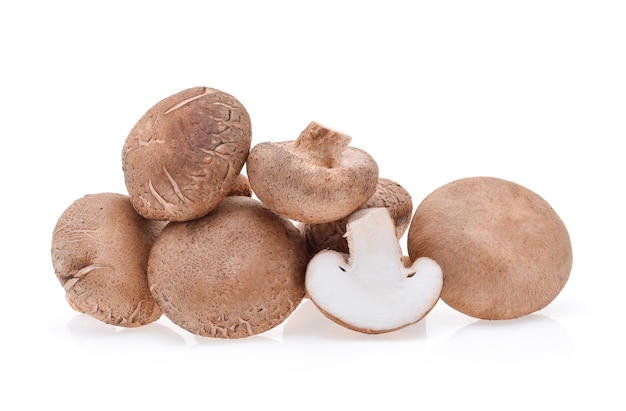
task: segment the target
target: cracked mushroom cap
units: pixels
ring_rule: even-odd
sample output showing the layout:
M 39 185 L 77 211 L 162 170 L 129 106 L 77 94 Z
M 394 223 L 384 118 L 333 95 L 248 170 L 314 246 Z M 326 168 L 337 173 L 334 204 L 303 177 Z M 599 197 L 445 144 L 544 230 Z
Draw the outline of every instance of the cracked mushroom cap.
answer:
M 148 288 L 146 269 L 151 246 L 165 223 L 145 219 L 135 211 L 126 195 L 111 193 L 86 195 L 72 203 L 63 213 L 54 228 L 51 251 L 55 274 L 66 291 L 67 302 L 76 310 L 89 315 L 108 324 L 127 327 L 136 327 L 150 323 L 160 318 L 161 312 Z
M 396 182 L 385 178 L 379 178 L 374 194 L 364 203 L 357 210 L 383 207 L 387 208 L 394 223 L 397 238 L 400 239 L 404 234 L 410 223 L 413 211 L 412 199 L 408 191 Z M 345 236 L 346 232 L 346 225 L 350 215 L 339 220 L 327 223 L 315 224 L 305 224 L 300 227 L 304 232 L 310 252 L 314 254 L 325 249 L 328 249 L 345 253 L 349 253 L 348 243 Z
M 273 143 L 267 142 L 258 144 L 251 149 L 247 162 L 247 174 L 254 193 L 267 207 L 288 218 L 305 223 L 321 223 L 335 221 L 348 215 L 371 197 L 375 190 L 378 179 L 378 165 L 366 151 L 348 145 L 351 137 L 312 122 L 301 134 L 296 141 L 290 141 Z
M 167 317 L 181 327 L 197 335 L 222 338 L 239 338 L 259 334 L 276 326 L 286 319 L 299 304 L 305 294 L 304 277 L 308 260 L 303 237 L 291 221 L 274 213 L 255 199 L 242 196 L 233 196 L 225 199 L 211 212 L 205 216 L 187 223 L 169 223 L 153 246 L 148 265 L 148 279 L 153 295 Z
M 429 194 L 417 208 L 408 231 L 407 248 L 411 261 L 424 255 L 434 259 L 443 267 L 444 283 L 441 298 L 451 307 L 470 316 L 483 319 L 511 319 L 532 313 L 546 306 L 558 295 L 568 280 L 572 265 L 572 249 L 567 229 L 552 207 L 537 194 L 515 183 L 491 177 L 471 177 L 449 183 Z
M 243 105 L 231 95 L 215 89 L 204 87 L 198 87 L 181 91 L 160 101 L 146 112 L 132 129 L 125 142 L 122 153 L 122 162 L 126 186 L 133 206 L 144 217 L 157 220 L 186 221 L 205 215 L 226 197 L 245 163 L 251 144 L 251 127 L 249 115 Z

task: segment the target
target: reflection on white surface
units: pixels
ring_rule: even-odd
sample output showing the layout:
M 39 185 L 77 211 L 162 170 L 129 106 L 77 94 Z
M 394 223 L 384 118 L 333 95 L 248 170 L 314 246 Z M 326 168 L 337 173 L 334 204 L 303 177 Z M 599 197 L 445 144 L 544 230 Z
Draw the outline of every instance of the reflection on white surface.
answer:
M 334 322 L 322 314 L 310 300 L 305 299 L 285 322 L 271 330 L 255 336 L 234 340 L 197 336 L 173 324 L 164 316 L 156 322 L 137 328 L 116 327 L 99 321 L 85 314 L 78 314 L 68 322 L 67 327 L 74 341 L 79 345 L 114 346 L 118 344 L 144 346 L 149 345 L 177 347 L 192 346 L 212 346 L 245 342 L 252 345 L 265 344 L 280 344 L 289 345 L 359 341 L 393 341 L 417 343 L 430 347 L 431 354 L 453 361 L 547 361 L 570 358 L 573 350 L 571 339 L 566 329 L 555 320 L 545 315 L 535 314 L 513 320 L 497 321 L 475 320 L 454 322 L 449 319 L 453 316 L 443 308 L 417 323 L 393 332 L 371 335 L 351 330 Z
M 124 328 L 107 325 L 85 314 L 69 313 L 54 323 L 54 338 L 44 351 L 33 350 L 32 362 L 46 367 L 35 377 L 39 384 L 50 381 L 66 366 L 68 357 L 77 366 L 97 371 L 99 378 L 126 387 L 142 385 L 150 390 L 162 383 L 163 374 L 177 377 L 168 382 L 168 390 L 195 394 L 218 390 L 221 398 L 240 398 L 243 382 L 249 406 L 277 386 L 283 387 L 283 393 L 292 393 L 315 408 L 323 407 L 330 396 L 310 397 L 310 386 L 343 399 L 342 408 L 354 405 L 355 398 L 360 407 L 375 401 L 377 408 L 387 409 L 390 400 L 383 394 L 373 399 L 362 393 L 398 393 L 394 400 L 399 404 L 414 400 L 415 393 L 426 393 L 442 402 L 442 410 L 468 402 L 484 405 L 483 409 L 497 409 L 503 398 L 520 395 L 519 388 L 534 389 L 548 396 L 555 388 L 554 381 L 560 381 L 558 390 L 564 393 L 572 388 L 567 379 L 580 367 L 579 355 L 574 355 L 572 338 L 577 335 L 575 326 L 570 330 L 553 318 L 560 318 L 567 324 L 568 317 L 558 309 L 507 321 L 485 321 L 466 317 L 440 302 L 421 322 L 400 330 L 383 334 L 369 335 L 347 329 L 324 316 L 310 300 L 304 300 L 284 323 L 260 335 L 234 340 L 196 336 L 177 326 L 164 316 L 154 323 L 139 328 Z M 98 388 L 84 379 L 77 383 L 85 398 L 98 395 Z M 165 401 L 171 407 L 181 408 L 181 396 L 173 396 Z M 24 371 L 19 380 L 24 384 L 32 384 L 32 374 Z M 182 404 L 192 406 L 194 396 L 183 396 Z M 523 408 L 532 406 L 536 397 L 528 397 Z M 563 397 L 559 394 L 550 405 L 555 408 Z M 160 406 L 164 399 L 158 396 L 149 399 Z M 461 394 L 448 397 L 450 386 Z M 414 371 L 409 379 L 405 376 L 407 368 Z M 489 399 L 483 396 L 487 387 L 491 393 Z
M 131 328 L 117 327 L 104 323 L 93 318 L 86 314 L 79 314 L 71 319 L 67 325 L 71 335 L 75 342 L 80 345 L 85 345 L 96 344 L 100 345 L 133 344 L 139 344 L 143 346 L 156 343 L 167 345 L 185 345 L 185 338 L 171 328 L 160 323 L 156 322 L 141 327 Z
M 503 363 L 538 362 L 548 362 L 567 359 L 571 357 L 573 351 L 571 339 L 566 329 L 553 319 L 543 315 L 535 314 L 512 320 L 496 321 L 478 320 L 457 330 L 445 343 L 436 349 L 437 355 L 444 357 L 453 362 Z

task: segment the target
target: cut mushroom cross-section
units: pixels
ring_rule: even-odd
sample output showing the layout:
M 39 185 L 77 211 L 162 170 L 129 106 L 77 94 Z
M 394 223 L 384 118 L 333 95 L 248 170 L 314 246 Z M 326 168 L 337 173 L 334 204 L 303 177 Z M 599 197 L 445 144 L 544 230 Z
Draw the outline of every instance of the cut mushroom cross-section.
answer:
M 306 288 L 311 299 L 321 312 L 334 321 L 350 329 L 371 334 L 393 331 L 418 322 L 433 308 L 440 296 L 443 280 L 442 270 L 435 261 L 426 257 L 418 259 L 409 267 L 405 267 L 402 261 L 402 253 L 395 232 L 395 226 L 386 208 L 371 208 L 357 211 L 349 218 L 346 234 L 350 251 L 350 255 L 328 250 L 322 251 L 314 256 L 308 264 L 306 276 Z

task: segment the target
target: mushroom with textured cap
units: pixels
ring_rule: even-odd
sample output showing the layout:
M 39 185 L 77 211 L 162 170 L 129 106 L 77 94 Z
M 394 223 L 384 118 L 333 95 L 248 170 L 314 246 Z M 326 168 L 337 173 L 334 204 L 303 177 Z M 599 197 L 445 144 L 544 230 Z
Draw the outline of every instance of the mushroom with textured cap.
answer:
M 160 101 L 146 112 L 135 125 L 127 137 L 122 152 L 122 164 L 126 186 L 133 206 L 143 216 L 150 219 L 176 221 L 187 221 L 204 215 L 214 208 L 227 195 L 245 163 L 251 144 L 251 127 L 249 115 L 243 105 L 232 96 L 219 90 L 205 87 L 197 87 L 181 91 Z
M 358 209 L 383 207 L 387 208 L 394 222 L 396 232 L 396 236 L 399 240 L 403 236 L 410 223 L 413 211 L 413 206 L 411 197 L 407 190 L 395 181 L 384 178 L 379 178 L 374 194 L 364 203 Z M 339 220 L 327 223 L 315 224 L 300 224 L 300 228 L 304 232 L 311 255 L 315 254 L 325 249 L 328 249 L 345 253 L 349 252 L 347 241 L 345 237 L 346 230 L 346 226 L 349 216 Z
M 290 219 L 306 223 L 323 223 L 337 220 L 350 214 L 371 197 L 375 190 L 378 178 L 378 165 L 367 152 L 349 145 L 351 138 L 347 135 L 327 128 L 312 121 L 295 141 L 259 143 L 251 149 L 246 164 L 248 177 L 254 193 L 270 209 Z
M 411 260 L 425 256 L 433 258 L 441 265 L 445 277 L 441 299 L 454 309 L 473 317 L 490 320 L 511 319 L 532 313 L 546 306 L 558 295 L 568 279 L 572 265 L 572 249 L 567 229 L 552 207 L 539 195 L 520 185 L 506 180 L 489 177 L 470 177 L 451 182 L 433 191 L 417 206 L 407 236 L 407 249 Z
M 259 334 L 281 324 L 299 304 L 305 294 L 304 277 L 308 259 L 302 235 L 292 222 L 268 209 L 258 200 L 243 196 L 226 197 L 210 214 L 189 222 L 169 222 L 152 247 L 148 264 L 148 280 L 151 291 L 165 315 L 177 325 L 196 335 L 221 338 L 240 338 Z
M 148 258 L 152 244 L 165 223 L 145 219 L 134 210 L 127 195 L 113 193 L 99 193 L 85 196 L 73 202 L 61 215 L 54 229 L 51 249 L 52 261 L 56 276 L 66 291 L 66 298 L 71 307 L 108 324 L 126 327 L 136 327 L 150 323 L 160 318 L 161 312 L 149 290 L 146 271 Z
M 393 222 L 386 208 L 370 208 L 354 212 L 347 223 L 347 236 L 350 255 L 329 250 L 322 251 L 314 256 L 308 264 L 306 275 L 306 286 L 309 297 L 313 302 L 327 317 L 348 328 L 358 331 L 372 334 L 393 331 L 418 322 L 431 310 L 439 299 L 442 286 L 442 273 L 438 264 L 433 260 L 426 257 L 418 259 L 409 267 L 405 266 Z

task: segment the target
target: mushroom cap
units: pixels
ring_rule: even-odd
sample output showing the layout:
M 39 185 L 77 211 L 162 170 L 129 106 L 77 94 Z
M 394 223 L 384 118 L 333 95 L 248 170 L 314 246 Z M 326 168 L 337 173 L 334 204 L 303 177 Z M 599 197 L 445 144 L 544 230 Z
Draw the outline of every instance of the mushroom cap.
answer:
M 68 303 L 76 310 L 109 324 L 127 327 L 142 326 L 160 318 L 161 312 L 148 288 L 146 269 L 151 246 L 165 223 L 145 219 L 134 210 L 127 195 L 113 193 L 100 193 L 85 196 L 75 201 L 63 212 L 54 229 L 51 249 L 52 261 L 56 276 L 65 290 Z
M 350 214 L 371 197 L 375 190 L 378 179 L 378 166 L 374 159 L 365 151 L 348 145 L 351 137 L 326 128 L 313 122 L 302 133 L 297 141 L 269 142 L 259 143 L 251 149 L 247 161 L 247 174 L 254 193 L 270 209 L 290 219 L 306 223 L 323 223 L 338 220 Z
M 572 265 L 572 250 L 568 231 L 559 216 L 543 198 L 523 186 L 505 180 L 489 177 L 471 177 L 451 182 L 429 194 L 417 208 L 408 231 L 407 248 L 411 260 L 424 256 L 432 258 L 442 266 L 444 281 L 441 298 L 451 307 L 470 316 L 483 319 L 511 319 L 532 313 L 546 306 L 558 295 L 568 280 Z
M 241 196 L 252 197 L 252 190 L 247 177 L 243 174 L 239 174 L 236 179 L 232 185 L 230 190 L 227 196 Z
M 205 215 L 226 197 L 245 162 L 251 145 L 251 127 L 249 115 L 243 105 L 231 95 L 212 88 L 198 87 L 181 91 L 162 100 L 147 111 L 132 129 L 125 142 L 122 153 L 122 163 L 126 186 L 133 206 L 143 216 L 150 219 L 176 221 L 187 221 Z
M 404 234 L 410 223 L 413 211 L 413 206 L 411 197 L 407 190 L 403 188 L 400 184 L 392 180 L 384 178 L 379 178 L 374 194 L 364 203 L 356 211 L 367 208 L 378 208 L 383 207 L 387 208 L 394 223 L 397 238 L 400 239 Z M 314 254 L 325 249 L 328 249 L 345 253 L 349 253 L 348 243 L 345 237 L 347 222 L 350 216 L 329 223 L 313 224 L 305 224 L 302 228 L 305 234 L 310 253 Z
M 201 218 L 185 223 L 169 223 L 155 242 L 148 262 L 148 279 L 153 295 L 167 317 L 181 327 L 197 335 L 224 338 L 241 338 L 261 333 L 278 325 L 300 304 L 305 292 L 304 277 L 308 260 L 303 237 L 291 221 L 271 211 L 255 199 L 242 196 L 231 196 L 223 200 L 212 212 Z

